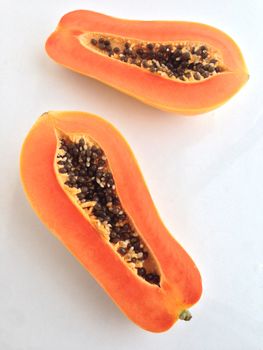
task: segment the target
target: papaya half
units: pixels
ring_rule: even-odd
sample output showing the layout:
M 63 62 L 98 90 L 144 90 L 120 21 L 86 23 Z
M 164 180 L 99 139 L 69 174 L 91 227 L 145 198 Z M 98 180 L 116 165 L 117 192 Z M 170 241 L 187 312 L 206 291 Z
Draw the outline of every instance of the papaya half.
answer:
M 60 64 L 75 71 L 100 81 L 159 109 L 189 115 L 206 112 L 220 106 L 236 93 L 248 79 L 248 72 L 241 51 L 233 40 L 225 33 L 213 27 L 199 23 L 174 21 L 140 21 L 119 19 L 83 9 L 66 14 L 61 19 L 56 29 L 46 41 L 46 50 L 49 56 Z
M 171 327 L 178 318 L 188 320 L 192 317 L 187 309 L 198 301 L 202 291 L 201 278 L 198 270 L 191 258 L 166 229 L 157 212 L 135 159 L 125 140 L 111 124 L 96 116 L 80 112 L 47 112 L 40 117 L 30 131 L 24 142 L 21 153 L 21 177 L 24 190 L 31 205 L 41 220 L 49 229 L 93 276 L 126 315 L 139 326 L 153 332 L 162 332 Z

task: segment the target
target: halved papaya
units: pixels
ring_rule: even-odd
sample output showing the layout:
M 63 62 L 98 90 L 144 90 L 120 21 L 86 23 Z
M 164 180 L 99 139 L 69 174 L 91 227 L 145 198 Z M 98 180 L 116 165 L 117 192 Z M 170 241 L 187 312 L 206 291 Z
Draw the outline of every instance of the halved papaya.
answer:
M 161 332 L 169 329 L 178 318 L 189 320 L 191 316 L 187 309 L 200 299 L 202 288 L 200 275 L 193 261 L 167 230 L 159 217 L 132 152 L 124 139 L 112 125 L 97 116 L 79 112 L 49 112 L 42 115 L 30 131 L 24 143 L 21 154 L 21 178 L 28 200 L 39 217 L 50 230 L 94 277 L 127 316 L 144 329 L 155 332 Z
M 80 10 L 66 14 L 60 21 L 57 28 L 46 41 L 46 51 L 52 59 L 70 69 L 98 80 L 159 109 L 188 115 L 206 112 L 215 108 L 224 103 L 238 91 L 248 79 L 248 72 L 241 51 L 233 40 L 223 32 L 210 26 L 198 23 L 169 21 L 135 21 L 119 19 L 90 11 Z

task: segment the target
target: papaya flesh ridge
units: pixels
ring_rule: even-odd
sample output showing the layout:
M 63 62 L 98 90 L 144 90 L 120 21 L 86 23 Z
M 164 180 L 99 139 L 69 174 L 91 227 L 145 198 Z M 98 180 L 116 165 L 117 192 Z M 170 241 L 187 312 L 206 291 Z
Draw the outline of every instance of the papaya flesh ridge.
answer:
M 126 141 L 112 125 L 96 116 L 80 112 L 49 112 L 42 115 L 30 131 L 24 143 L 21 154 L 21 179 L 28 199 L 37 214 L 50 230 L 91 274 L 105 290 L 125 314 L 140 327 L 153 332 L 161 332 L 170 328 L 178 318 L 189 320 L 190 315 L 187 309 L 198 301 L 202 293 L 201 277 L 193 261 L 167 230 L 159 217 L 136 161 Z M 107 206 L 107 211 L 103 211 L 103 207 Z M 83 171 L 85 166 L 87 175 Z M 110 189 L 105 195 L 102 193 Z
M 248 72 L 241 51 L 233 40 L 228 35 L 213 27 L 195 22 L 163 21 L 135 21 L 119 19 L 90 11 L 80 10 L 66 14 L 60 21 L 57 28 L 46 41 L 46 51 L 52 59 L 70 69 L 98 80 L 159 109 L 189 115 L 206 112 L 219 106 L 225 102 L 241 88 L 248 79 Z

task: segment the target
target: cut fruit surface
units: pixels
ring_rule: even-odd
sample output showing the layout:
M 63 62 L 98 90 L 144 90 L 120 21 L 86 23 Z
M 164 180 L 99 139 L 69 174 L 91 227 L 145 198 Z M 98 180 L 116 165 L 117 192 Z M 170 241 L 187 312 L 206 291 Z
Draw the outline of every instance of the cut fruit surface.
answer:
M 162 21 L 133 21 L 114 18 L 90 11 L 80 10 L 66 14 L 61 20 L 56 30 L 48 39 L 46 43 L 46 49 L 49 56 L 59 63 L 73 70 L 98 80 L 155 107 L 165 110 L 189 115 L 205 112 L 217 107 L 225 102 L 237 92 L 248 79 L 247 69 L 242 55 L 237 45 L 231 38 L 221 31 L 208 25 L 190 22 Z
M 134 157 L 129 147 L 123 138 L 112 125 L 100 118 L 86 113 L 76 112 L 49 112 L 40 117 L 27 136 L 21 154 L 21 179 L 28 198 L 33 208 L 44 223 L 95 278 L 127 316 L 142 328 L 156 332 L 166 331 L 178 319 L 189 320 L 191 317 L 187 309 L 199 300 L 202 290 L 200 274 L 192 260 L 184 250 L 174 239 L 164 226 L 156 210 Z

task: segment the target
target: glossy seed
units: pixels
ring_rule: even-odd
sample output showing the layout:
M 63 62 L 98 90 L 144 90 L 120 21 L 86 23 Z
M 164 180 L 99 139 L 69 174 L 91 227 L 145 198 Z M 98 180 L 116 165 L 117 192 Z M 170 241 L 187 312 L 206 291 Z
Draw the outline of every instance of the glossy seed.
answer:
M 182 52 L 181 49 L 176 49 L 173 54 L 173 58 L 175 59 L 181 57 L 182 56 Z
M 113 52 L 117 54 L 121 51 L 120 50 L 119 47 L 114 47 Z
M 86 186 L 82 186 L 81 189 L 82 193 L 87 193 L 88 191 L 88 187 Z
M 211 73 L 214 72 L 215 69 L 213 65 L 209 64 L 208 64 L 204 66 L 204 69 Z
M 118 243 L 120 239 L 117 237 L 113 237 L 115 238 L 110 238 L 110 242 L 114 244 Z
M 147 49 L 152 50 L 154 47 L 155 46 L 151 43 L 149 43 L 146 45 Z
M 138 275 L 143 277 L 144 275 L 145 277 L 146 272 L 145 268 L 139 268 L 138 267 L 137 272 Z
M 143 52 L 143 49 L 140 48 L 136 50 L 136 53 L 139 55 L 143 54 L 144 50 Z
M 122 254 L 120 255 L 125 255 L 127 253 L 127 249 L 122 247 L 121 246 L 118 250 L 118 253 Z
M 201 79 L 201 75 L 197 72 L 194 73 L 194 77 L 196 80 L 200 80 Z
M 164 45 L 160 45 L 159 50 L 159 52 L 163 53 L 166 52 L 166 47 Z
M 59 171 L 59 173 L 63 174 L 67 173 L 67 169 L 63 168 L 60 168 Z
M 212 64 L 216 64 L 217 62 L 217 60 L 215 59 L 211 59 L 209 62 Z
M 191 57 L 189 52 L 184 52 L 181 57 L 182 59 L 182 60 L 186 61 L 190 60 L 190 56 Z
M 200 73 L 204 78 L 208 78 L 209 77 L 209 73 L 206 71 L 204 70 L 201 72 Z
M 99 45 L 98 45 L 101 50 L 104 50 L 105 48 L 105 47 L 104 43 L 99 43 Z
M 208 52 L 206 51 L 202 51 L 201 56 L 203 59 L 207 58 L 208 56 Z
M 160 276 L 155 274 L 153 278 L 152 277 L 152 282 L 155 284 L 159 285 L 160 283 Z
M 147 60 L 143 60 L 142 63 L 142 64 L 144 68 L 148 68 L 148 65 Z
M 83 193 L 79 193 L 78 192 L 77 197 L 81 200 L 85 198 L 85 194 Z
M 219 66 L 218 65 L 215 69 L 215 70 L 217 73 L 222 72 L 223 72 L 223 68 Z
M 145 280 L 148 282 L 153 283 L 154 281 L 154 277 L 155 279 L 154 274 L 150 273 L 145 275 Z

